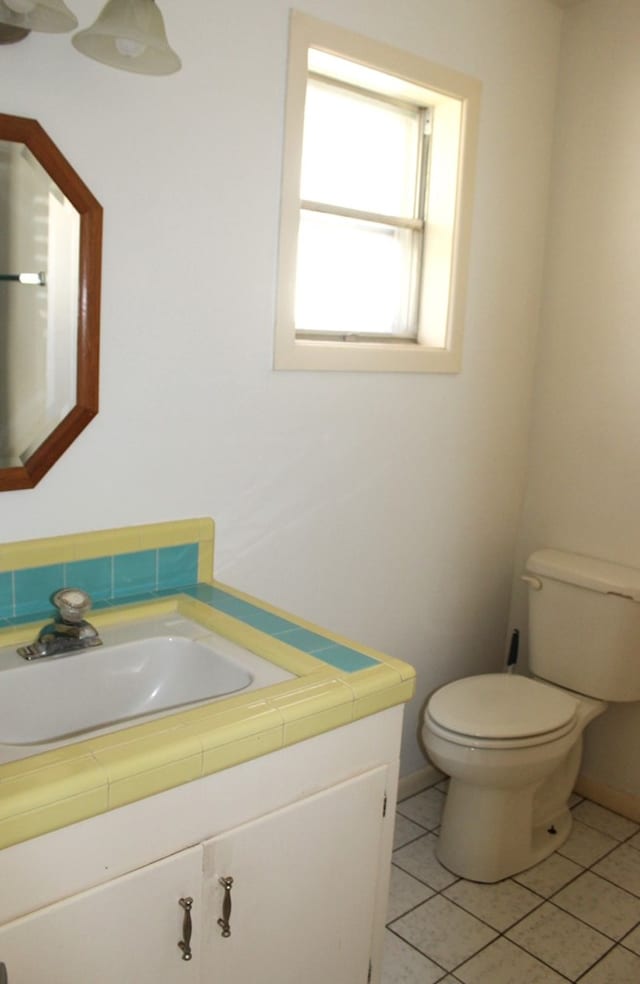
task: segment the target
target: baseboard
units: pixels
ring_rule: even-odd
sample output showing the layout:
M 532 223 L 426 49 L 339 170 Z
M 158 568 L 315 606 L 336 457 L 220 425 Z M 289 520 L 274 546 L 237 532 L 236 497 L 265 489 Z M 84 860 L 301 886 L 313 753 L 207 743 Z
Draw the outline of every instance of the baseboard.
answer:
M 599 781 L 584 775 L 580 775 L 575 786 L 575 792 L 610 810 L 636 822 L 640 822 L 640 797 L 626 792 L 614 789 Z
M 398 786 L 398 802 L 415 794 L 445 778 L 441 772 L 431 765 L 427 766 L 408 775 L 400 778 Z

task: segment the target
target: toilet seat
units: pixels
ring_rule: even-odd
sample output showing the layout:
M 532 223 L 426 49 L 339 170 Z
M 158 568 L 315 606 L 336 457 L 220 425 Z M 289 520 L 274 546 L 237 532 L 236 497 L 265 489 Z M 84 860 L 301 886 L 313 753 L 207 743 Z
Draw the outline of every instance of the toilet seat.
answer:
M 522 676 L 500 673 L 469 677 L 447 684 L 432 695 L 427 705 L 426 722 L 434 733 L 457 744 L 488 748 L 505 748 L 528 747 L 556 740 L 572 730 L 577 720 L 578 700 L 557 688 Z

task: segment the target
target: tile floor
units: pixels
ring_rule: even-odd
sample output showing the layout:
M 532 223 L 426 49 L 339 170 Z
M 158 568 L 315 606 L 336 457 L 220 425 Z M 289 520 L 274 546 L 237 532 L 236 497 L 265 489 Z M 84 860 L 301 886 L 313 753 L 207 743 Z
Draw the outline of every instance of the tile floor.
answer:
M 446 787 L 442 781 L 398 804 L 382 983 L 387 984 L 557 984 L 568 981 L 584 984 L 640 984 L 640 825 L 576 796 L 572 801 L 574 824 L 570 837 L 561 848 L 536 867 L 491 886 L 461 880 L 439 864 L 434 854 Z

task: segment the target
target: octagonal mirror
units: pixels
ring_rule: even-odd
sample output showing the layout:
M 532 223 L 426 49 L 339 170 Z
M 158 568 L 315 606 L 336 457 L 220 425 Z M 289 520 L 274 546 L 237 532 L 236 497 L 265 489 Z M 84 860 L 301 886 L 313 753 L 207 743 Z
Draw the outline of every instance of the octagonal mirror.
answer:
M 102 227 L 102 208 L 92 193 L 36 120 L 0 114 L 0 490 L 14 490 L 34 487 L 98 412 L 99 340 Z

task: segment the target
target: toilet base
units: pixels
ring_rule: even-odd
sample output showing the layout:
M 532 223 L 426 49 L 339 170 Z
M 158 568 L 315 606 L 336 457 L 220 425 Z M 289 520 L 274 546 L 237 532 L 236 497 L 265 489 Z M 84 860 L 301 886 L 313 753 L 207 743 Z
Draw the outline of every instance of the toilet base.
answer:
M 536 826 L 532 826 L 533 807 L 536 787 L 511 790 L 494 790 L 451 779 L 448 791 L 436 855 L 439 861 L 450 871 L 468 880 L 489 883 L 494 883 L 533 866 L 541 861 L 562 845 L 570 834 L 572 823 L 571 814 L 566 804 Z

